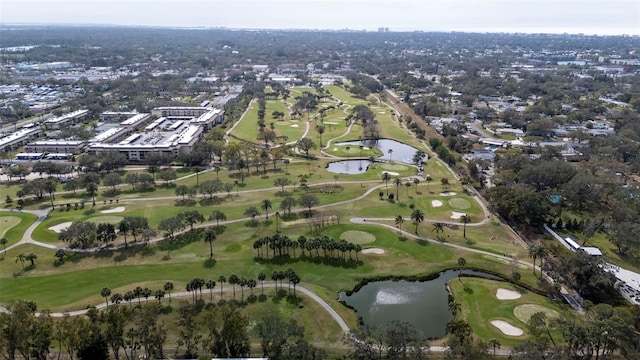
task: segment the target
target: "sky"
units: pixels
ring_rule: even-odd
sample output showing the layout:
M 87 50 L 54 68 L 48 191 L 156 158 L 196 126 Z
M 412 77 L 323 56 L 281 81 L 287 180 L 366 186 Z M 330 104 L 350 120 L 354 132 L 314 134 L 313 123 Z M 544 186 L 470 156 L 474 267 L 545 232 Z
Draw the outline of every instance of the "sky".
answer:
M 183 27 L 214 27 L 268 29 L 329 29 L 374 30 L 386 26 L 391 31 L 461 31 L 470 32 L 575 33 L 606 35 L 640 35 L 640 0 L 171 0 L 0 0 L 0 23 L 71 24 L 104 24 Z

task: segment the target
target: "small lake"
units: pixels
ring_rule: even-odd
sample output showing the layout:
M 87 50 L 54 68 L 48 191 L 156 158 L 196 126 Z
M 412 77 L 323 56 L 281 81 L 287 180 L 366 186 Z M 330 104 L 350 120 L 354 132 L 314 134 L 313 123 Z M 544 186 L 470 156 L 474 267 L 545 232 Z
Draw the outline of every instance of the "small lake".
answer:
M 355 309 L 366 325 L 377 326 L 381 327 L 392 321 L 396 320 L 411 323 L 428 338 L 440 338 L 446 335 L 446 325 L 454 317 L 448 309 L 448 292 L 446 288 L 446 282 L 456 278 L 461 273 L 466 275 L 499 280 L 500 278 L 490 274 L 471 270 L 447 270 L 435 279 L 421 282 L 399 281 L 385 281 L 371 282 L 349 296 L 342 292 L 338 298 Z
M 368 168 L 373 162 L 366 160 L 346 160 L 329 163 L 327 166 L 327 170 L 334 173 L 343 174 L 360 174 L 366 172 Z
M 376 148 L 382 151 L 383 155 L 377 158 L 380 159 L 389 160 L 389 150 L 392 149 L 391 160 L 409 164 L 413 164 L 412 158 L 418 150 L 418 149 L 392 139 L 380 139 L 376 141 L 372 140 L 355 141 L 341 142 L 334 144 L 338 146 L 350 146 L 357 147 L 361 146 L 369 148 Z M 362 155 L 367 158 L 370 155 L 367 150 L 363 150 Z M 426 161 L 426 154 L 424 159 Z

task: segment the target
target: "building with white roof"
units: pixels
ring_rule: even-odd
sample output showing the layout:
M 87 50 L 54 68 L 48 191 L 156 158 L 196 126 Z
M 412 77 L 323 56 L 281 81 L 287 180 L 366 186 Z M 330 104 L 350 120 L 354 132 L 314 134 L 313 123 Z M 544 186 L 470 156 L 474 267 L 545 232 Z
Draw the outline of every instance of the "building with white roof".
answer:
M 23 146 L 30 141 L 37 138 L 41 135 L 41 131 L 40 127 L 30 127 L 28 128 L 24 128 L 10 134 L 1 138 L 0 139 L 0 150 L 9 151 L 13 150 L 19 147 Z
M 27 144 L 27 151 L 32 153 L 39 152 L 45 153 L 47 154 L 52 153 L 73 154 L 75 155 L 83 153 L 86 146 L 86 142 L 79 140 L 40 140 L 42 141 L 37 141 Z
M 118 124 L 122 127 L 136 129 L 138 128 L 151 117 L 150 114 L 146 113 L 140 113 L 134 115 L 123 121 Z
M 61 116 L 48 119 L 44 122 L 46 129 L 60 129 L 69 123 L 75 125 L 78 121 L 83 119 L 89 114 L 89 110 L 83 109 L 85 110 L 78 110 Z

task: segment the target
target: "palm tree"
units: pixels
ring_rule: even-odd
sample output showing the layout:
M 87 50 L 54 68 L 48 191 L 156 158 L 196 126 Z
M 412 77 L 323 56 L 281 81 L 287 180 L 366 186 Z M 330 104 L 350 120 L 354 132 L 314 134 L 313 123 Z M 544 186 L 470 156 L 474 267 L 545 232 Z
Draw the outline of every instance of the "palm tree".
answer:
M 432 231 L 436 233 L 436 237 L 439 241 L 441 239 L 440 234 L 443 233 L 444 229 L 444 224 L 438 222 L 433 224 L 433 229 Z
M 413 182 L 416 188 L 416 195 L 418 192 L 418 186 L 420 182 L 421 181 L 417 178 L 415 178 L 414 177 Z
M 449 185 L 449 182 L 448 178 L 441 178 L 441 181 L 442 189 L 447 189 Z
M 533 259 L 533 273 L 535 276 L 535 267 L 536 259 L 539 258 L 541 259 L 540 272 L 540 276 L 542 276 L 542 259 L 547 253 L 546 248 L 545 248 L 541 245 L 532 245 L 527 248 L 528 253 L 528 256 Z
M 212 244 L 216 239 L 216 231 L 212 228 L 210 227 L 205 231 L 204 236 L 204 241 L 208 243 L 210 248 L 210 260 L 213 257 Z
M 496 347 L 498 350 L 501 346 L 501 345 L 500 341 L 494 338 L 493 338 L 488 341 L 488 345 L 493 348 L 493 355 L 495 358 L 496 354 Z
M 169 306 L 171 303 L 171 291 L 173 290 L 174 286 L 172 282 L 169 281 L 165 283 L 163 289 L 164 287 L 164 291 L 166 291 L 169 295 Z
M 270 219 L 269 218 L 269 212 L 268 214 L 269 209 L 272 209 L 272 202 L 268 199 L 263 199 L 261 203 L 261 209 L 265 211 L 266 215 L 266 220 Z
M 424 219 L 424 214 L 422 210 L 418 209 L 414 209 L 412 212 L 411 217 L 415 224 L 415 233 L 417 236 L 418 232 L 418 226 Z
M 111 289 L 107 287 L 105 287 L 101 289 L 101 296 L 105 298 L 105 302 L 106 302 L 108 308 L 108 298 L 111 294 Z
M 278 222 L 280 215 L 280 214 L 277 210 L 274 215 L 276 219 L 275 221 L 276 233 L 279 233 Z
M 463 237 L 466 238 L 466 224 L 470 222 L 471 222 L 471 217 L 465 214 L 460 217 L 460 220 L 463 224 Z
M 428 174 L 425 178 L 425 180 L 427 183 L 427 191 L 429 191 L 429 184 L 432 180 L 432 177 L 429 175 Z
M 222 275 L 218 277 L 218 281 L 220 284 L 220 294 L 222 300 L 223 286 L 223 285 L 226 281 L 226 277 Z
M 389 149 L 388 152 L 389 156 L 389 160 L 391 163 L 392 157 L 393 149 Z
M 3 252 L 6 253 L 6 246 L 8 242 L 8 238 L 4 237 L 0 239 L 0 245 L 4 246 L 3 247 Z
M 396 198 L 399 202 L 399 186 L 402 185 L 402 182 L 400 178 L 396 178 L 394 179 L 394 183 L 396 186 Z
M 461 310 L 461 305 L 457 300 L 453 299 L 448 303 L 448 310 L 455 315 L 457 315 Z
M 386 191 L 387 197 L 388 195 L 388 182 L 391 178 L 388 172 L 384 172 L 382 175 L 382 179 L 385 183 Z
M 264 272 L 260 272 L 258 275 L 258 279 L 261 283 L 261 293 L 264 294 L 264 282 L 266 278 L 266 274 Z
M 400 231 L 402 231 L 401 227 L 404 222 L 404 220 L 402 216 L 401 215 L 397 215 L 395 219 L 395 223 L 398 227 Z
M 233 298 L 235 301 L 235 286 L 240 283 L 240 279 L 237 275 L 233 274 L 229 277 L 228 281 L 230 285 L 231 283 L 233 290 Z
M 205 284 L 206 288 L 210 291 L 210 303 L 213 303 L 213 289 L 215 288 L 216 284 L 216 283 L 213 279 L 209 279 Z

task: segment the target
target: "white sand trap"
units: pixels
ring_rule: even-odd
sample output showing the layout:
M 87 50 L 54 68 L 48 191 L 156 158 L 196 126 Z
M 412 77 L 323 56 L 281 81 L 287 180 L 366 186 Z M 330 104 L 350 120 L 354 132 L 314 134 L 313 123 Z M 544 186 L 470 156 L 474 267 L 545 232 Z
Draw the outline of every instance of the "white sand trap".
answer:
M 496 294 L 496 298 L 499 300 L 513 300 L 518 299 L 522 296 L 519 292 L 502 288 L 498 288 Z
M 291 127 L 296 128 L 300 127 L 299 126 L 298 124 L 292 124 Z
M 503 333 L 506 335 L 511 336 L 519 336 L 523 335 L 523 330 L 510 324 L 507 322 L 500 320 L 494 320 L 490 323 L 497 328 Z
M 385 112 L 383 111 L 381 111 L 377 113 L 381 114 L 385 114 Z
M 395 172 L 387 171 L 383 171 L 382 174 L 385 174 L 386 173 L 390 175 L 391 176 L 399 176 L 399 173 Z
M 379 248 L 365 248 L 367 249 L 363 249 L 362 252 L 364 254 L 384 254 L 385 252 L 383 249 Z
M 451 219 L 456 219 L 456 220 L 461 218 L 461 217 L 466 215 L 466 213 L 458 212 L 452 212 Z
M 335 146 L 332 151 L 337 151 L 337 149 Z
M 440 193 L 440 196 L 452 196 L 456 195 L 456 192 L 452 192 L 451 191 L 447 192 L 444 192 Z
M 48 228 L 48 229 L 53 231 L 57 233 L 60 233 L 68 228 L 72 225 L 72 222 L 64 222 Z
M 324 121 L 323 123 L 325 124 L 336 125 L 339 123 L 333 122 Z
M 103 210 L 99 212 L 102 213 L 106 213 L 104 214 L 115 213 L 123 212 L 125 211 L 125 207 L 124 206 L 120 206 L 112 209 Z
M 439 200 L 432 200 L 431 202 L 431 206 L 434 207 L 439 207 L 443 206 L 443 202 Z

